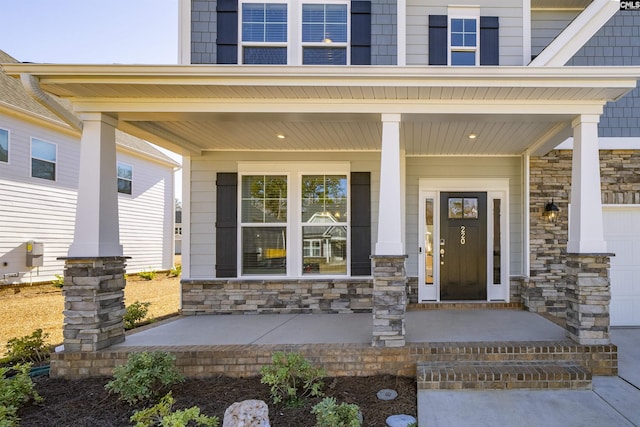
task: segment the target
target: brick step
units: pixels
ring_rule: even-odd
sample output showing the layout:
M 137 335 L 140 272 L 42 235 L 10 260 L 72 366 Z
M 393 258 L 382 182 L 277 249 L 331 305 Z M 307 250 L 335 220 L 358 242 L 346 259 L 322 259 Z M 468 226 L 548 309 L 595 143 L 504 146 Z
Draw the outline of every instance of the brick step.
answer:
M 569 363 L 518 362 L 504 362 L 466 363 L 460 362 L 451 364 L 437 363 L 417 363 L 417 390 L 503 390 L 526 389 L 557 389 L 590 390 L 592 375 L 587 369 L 577 364 Z

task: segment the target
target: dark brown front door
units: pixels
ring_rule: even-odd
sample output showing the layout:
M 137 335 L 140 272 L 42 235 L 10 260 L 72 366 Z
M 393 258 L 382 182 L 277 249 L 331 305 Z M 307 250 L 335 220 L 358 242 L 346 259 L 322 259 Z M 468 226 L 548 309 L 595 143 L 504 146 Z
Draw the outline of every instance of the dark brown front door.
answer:
M 440 240 L 439 244 L 440 260 L 440 284 L 441 300 L 487 300 L 487 194 L 483 192 L 448 192 L 441 193 Z

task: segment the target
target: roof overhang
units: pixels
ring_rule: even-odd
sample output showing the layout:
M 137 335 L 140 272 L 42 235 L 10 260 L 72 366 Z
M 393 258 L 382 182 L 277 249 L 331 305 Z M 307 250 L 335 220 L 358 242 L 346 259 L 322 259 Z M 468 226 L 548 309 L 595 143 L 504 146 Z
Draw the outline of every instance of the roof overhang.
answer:
M 380 149 L 381 113 L 402 114 L 402 136 L 408 155 L 514 155 L 547 151 L 564 138 L 572 120 L 580 114 L 601 115 L 605 102 L 617 100 L 635 87 L 640 74 L 639 67 L 396 67 L 304 67 L 179 65 L 172 66 L 9 64 L 2 64 L 5 72 L 16 77 L 26 73 L 35 77 L 43 90 L 72 102 L 77 114 L 103 112 L 117 119 L 120 129 L 169 149 L 195 154 L 208 150 L 356 151 Z M 479 137 L 469 142 L 466 135 L 473 132 Z M 277 134 L 285 135 L 286 139 L 276 139 Z

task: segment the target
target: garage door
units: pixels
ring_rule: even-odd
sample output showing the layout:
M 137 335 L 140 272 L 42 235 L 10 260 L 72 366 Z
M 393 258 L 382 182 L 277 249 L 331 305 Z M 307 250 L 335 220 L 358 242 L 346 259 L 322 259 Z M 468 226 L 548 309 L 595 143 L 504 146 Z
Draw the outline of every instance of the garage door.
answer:
M 616 255 L 611 258 L 611 268 L 610 272 L 612 297 L 610 309 L 612 326 L 640 326 L 640 207 L 634 206 L 630 207 L 620 206 L 605 206 L 603 211 L 604 219 L 604 232 L 608 250 Z

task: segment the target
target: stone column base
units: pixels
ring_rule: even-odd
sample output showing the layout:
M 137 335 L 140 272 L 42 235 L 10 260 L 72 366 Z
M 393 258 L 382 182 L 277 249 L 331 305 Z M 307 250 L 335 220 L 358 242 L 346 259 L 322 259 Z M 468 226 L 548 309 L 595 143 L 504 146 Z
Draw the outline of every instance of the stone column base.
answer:
M 566 291 L 567 305 L 567 311 L 566 328 L 571 339 L 582 345 L 601 345 L 610 344 L 610 317 L 609 306 L 611 297 L 609 276 L 608 272 L 610 257 L 614 254 L 567 254 L 567 287 Z
M 373 297 L 372 301 L 373 323 L 373 330 L 372 347 L 403 347 L 405 343 L 405 319 L 407 302 L 405 262 L 406 256 L 376 256 L 370 257 L 373 261 Z
M 123 316 L 125 312 L 124 297 L 126 257 L 98 257 L 96 258 L 65 258 L 65 263 L 63 295 L 65 301 L 63 334 L 64 338 L 64 351 L 69 352 L 90 352 L 99 350 L 124 341 L 125 337 L 124 332 Z

